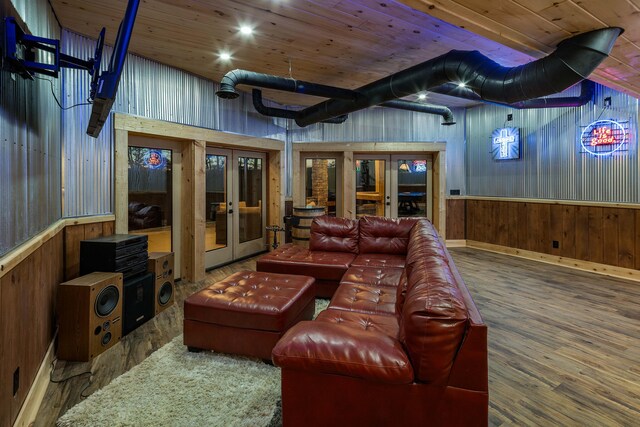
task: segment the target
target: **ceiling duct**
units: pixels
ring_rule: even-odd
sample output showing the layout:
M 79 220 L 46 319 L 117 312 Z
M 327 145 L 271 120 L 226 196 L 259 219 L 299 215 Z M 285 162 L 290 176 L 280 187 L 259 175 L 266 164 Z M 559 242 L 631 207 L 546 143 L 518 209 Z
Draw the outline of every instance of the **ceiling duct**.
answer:
M 281 77 L 237 69 L 226 73 L 223 77 L 216 95 L 224 99 L 236 99 L 239 95 L 235 88 L 238 84 L 243 84 L 304 94 L 351 101 L 357 100 L 362 94 L 351 90 Z M 451 125 L 455 124 L 452 111 L 446 106 L 412 102 L 405 100 L 393 100 L 380 104 L 380 106 L 432 114 L 441 115 L 444 119 L 443 125 Z M 293 110 L 264 106 L 261 90 L 253 89 L 252 94 L 253 105 L 257 112 L 267 116 L 297 120 L 301 110 Z M 320 120 L 321 122 L 338 124 L 344 122 L 349 116 L 345 114 Z
M 554 52 L 545 57 L 524 65 L 515 67 L 503 67 L 476 51 L 452 51 L 354 90 L 344 89 L 242 70 L 232 70 L 223 77 L 217 96 L 230 100 L 238 96 L 235 87 L 238 83 L 273 89 L 332 98 L 296 112 L 291 117 L 301 127 L 343 116 L 352 112 L 378 105 L 407 109 L 425 105 L 397 99 L 450 83 L 463 84 L 481 100 L 504 104 L 514 104 L 560 92 L 588 77 L 593 71 L 609 54 L 617 37 L 624 31 L 619 27 L 610 27 L 583 33 L 561 41 Z M 290 110 L 275 109 L 276 114 Z
M 622 28 L 610 27 L 583 33 L 562 41 L 554 52 L 543 58 L 524 65 L 510 68 L 502 66 L 476 51 L 452 51 L 354 90 L 363 95 L 354 101 L 331 99 L 302 110 L 296 119 L 296 123 L 302 127 L 333 117 L 377 105 L 383 102 L 428 90 L 450 82 L 463 83 L 474 92 L 479 95 L 482 100 L 508 104 L 545 96 L 562 91 L 587 77 L 609 54 L 616 39 L 622 32 Z
M 554 108 L 569 107 L 577 107 L 582 106 L 593 100 L 595 92 L 595 83 L 586 79 L 581 82 L 581 90 L 580 95 L 569 97 L 547 97 L 531 99 L 510 104 L 496 103 L 495 104 L 518 109 Z M 433 92 L 461 98 L 478 101 L 483 101 L 478 94 L 466 87 L 461 87 L 453 83 L 449 83 L 429 90 Z

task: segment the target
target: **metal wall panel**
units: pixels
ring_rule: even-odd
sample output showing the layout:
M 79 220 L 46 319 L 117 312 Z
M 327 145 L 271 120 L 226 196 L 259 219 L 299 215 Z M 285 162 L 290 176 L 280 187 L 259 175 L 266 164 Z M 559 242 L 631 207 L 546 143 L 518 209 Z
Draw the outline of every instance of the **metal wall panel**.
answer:
M 306 142 L 379 142 L 383 141 L 398 142 L 447 142 L 446 154 L 447 166 L 446 182 L 447 192 L 451 189 L 460 189 L 462 194 L 466 193 L 464 170 L 465 172 L 465 110 L 460 108 L 452 110 L 457 124 L 452 126 L 441 126 L 442 117 L 437 115 L 406 111 L 387 108 L 371 108 L 350 114 L 349 119 L 342 124 L 317 124 L 302 128 L 296 126 L 294 122 L 290 121 L 287 141 L 291 143 Z M 290 194 L 289 186 L 286 194 Z
M 45 229 L 61 217 L 60 177 L 61 173 L 60 132 L 60 111 L 54 100 L 50 83 L 39 79 L 32 81 L 1 71 L 0 81 L 0 256 Z M 49 38 L 59 38 L 60 30 L 47 0 L 11 0 L 15 11 L 1 3 L 2 18 L 16 11 L 32 34 Z M 60 81 L 46 77 L 52 82 L 55 96 L 60 97 Z
M 495 105 L 485 105 L 468 109 L 466 125 L 467 137 L 467 187 L 469 195 L 592 201 L 605 202 L 640 203 L 638 145 L 638 99 L 597 84 L 594 100 L 583 107 L 548 109 L 518 110 Z M 582 152 L 579 140 L 582 128 L 598 118 L 629 121 L 630 139 L 627 151 L 599 157 Z M 492 160 L 490 136 L 493 130 L 505 126 L 520 127 L 521 143 L 521 158 L 517 160 Z M 603 108 L 605 97 L 611 97 L 611 108 Z M 573 87 L 566 93 L 573 96 L 579 91 Z M 513 113 L 513 121 L 506 123 L 507 113 Z
M 244 94 L 235 101 L 221 101 L 214 95 L 218 85 L 211 81 L 153 61 L 129 54 L 121 79 L 113 111 L 194 126 L 261 137 L 285 140 L 286 128 L 273 119 L 261 116 L 254 110 L 249 96 Z M 64 174 L 64 216 L 70 217 L 108 213 L 112 212 L 113 188 L 113 131 L 110 117 L 106 122 L 98 139 L 91 138 L 85 134 L 91 106 L 81 106 L 66 111 L 63 118 Z M 83 71 L 65 70 L 64 75 L 66 106 L 84 102 L 88 96 L 90 83 L 89 74 Z M 93 55 L 95 41 L 65 30 L 62 39 L 62 51 L 76 57 L 88 58 Z M 107 63 L 112 51 L 111 47 L 105 46 L 103 53 L 103 64 Z

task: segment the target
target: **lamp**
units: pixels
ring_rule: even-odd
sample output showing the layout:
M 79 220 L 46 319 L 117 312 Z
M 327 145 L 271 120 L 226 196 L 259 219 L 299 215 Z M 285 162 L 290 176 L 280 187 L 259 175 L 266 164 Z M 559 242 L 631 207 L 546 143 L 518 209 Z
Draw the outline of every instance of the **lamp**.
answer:
M 406 160 L 403 160 L 401 164 L 399 166 L 399 170 L 406 173 L 411 173 L 411 170 L 409 165 Z

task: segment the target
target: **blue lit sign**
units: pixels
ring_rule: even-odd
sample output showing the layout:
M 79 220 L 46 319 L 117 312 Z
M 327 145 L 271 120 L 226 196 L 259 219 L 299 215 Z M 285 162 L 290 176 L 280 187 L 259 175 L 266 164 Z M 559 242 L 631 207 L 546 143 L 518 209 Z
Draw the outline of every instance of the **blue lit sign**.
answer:
M 510 128 L 501 128 L 494 130 L 491 136 L 492 146 L 492 156 L 494 160 L 520 159 L 520 145 L 519 128 L 508 127 Z
M 149 151 L 145 159 L 145 162 L 148 167 L 152 169 L 157 169 L 163 167 L 165 164 L 165 159 L 160 150 L 150 150 Z
M 628 141 L 628 132 L 623 123 L 612 120 L 598 120 L 583 128 L 581 135 L 580 142 L 584 151 L 596 156 L 603 156 L 610 155 L 617 151 L 623 149 Z

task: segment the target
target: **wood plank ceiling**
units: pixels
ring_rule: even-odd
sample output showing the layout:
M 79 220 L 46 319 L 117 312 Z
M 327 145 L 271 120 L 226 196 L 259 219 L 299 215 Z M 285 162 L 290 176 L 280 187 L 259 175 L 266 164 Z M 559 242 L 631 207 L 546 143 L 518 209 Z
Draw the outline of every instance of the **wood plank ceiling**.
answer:
M 592 75 L 593 80 L 640 98 L 640 75 L 636 70 L 640 64 L 640 5 L 638 0 L 458 0 L 310 0 L 142 0 L 130 48 L 131 52 L 190 72 L 217 81 L 229 70 L 238 68 L 352 89 L 452 50 L 478 50 L 504 66 L 520 65 L 550 53 L 558 42 L 577 33 L 607 26 L 622 26 L 626 31 L 618 40 L 611 56 Z M 50 0 L 64 28 L 95 38 L 103 25 L 107 28 L 107 43 L 113 43 L 127 0 Z M 286 105 L 308 105 L 318 102 L 319 98 L 265 90 L 265 96 Z M 469 105 L 469 101 L 430 93 L 426 101 L 455 107 Z M 249 37 L 240 36 L 240 25 L 251 25 L 255 32 Z M 217 55 L 228 50 L 233 58 L 227 62 L 221 61 Z

